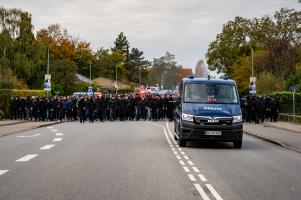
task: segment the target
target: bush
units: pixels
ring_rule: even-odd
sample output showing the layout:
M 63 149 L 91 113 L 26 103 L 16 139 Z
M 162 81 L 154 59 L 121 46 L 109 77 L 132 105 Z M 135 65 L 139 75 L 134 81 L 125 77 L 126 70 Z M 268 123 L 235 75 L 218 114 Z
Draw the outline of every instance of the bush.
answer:
M 10 100 L 12 96 L 26 97 L 29 96 L 46 96 L 46 92 L 43 90 L 25 90 L 7 89 L 0 89 L 0 111 L 4 112 L 3 117 L 5 118 L 9 117 L 9 114 Z
M 276 96 L 279 102 L 280 108 L 280 112 L 285 113 L 293 113 L 293 93 L 288 91 L 286 92 L 277 92 L 273 94 L 276 95 Z M 295 106 L 296 115 L 301 115 L 301 93 L 295 93 L 295 100 L 296 108 Z

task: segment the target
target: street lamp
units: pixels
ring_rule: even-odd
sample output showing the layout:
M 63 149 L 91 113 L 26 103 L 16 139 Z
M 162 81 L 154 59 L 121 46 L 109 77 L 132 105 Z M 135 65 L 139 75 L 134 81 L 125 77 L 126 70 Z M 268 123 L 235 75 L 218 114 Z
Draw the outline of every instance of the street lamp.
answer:
M 250 78 L 250 89 L 251 87 L 250 93 L 253 95 L 255 95 L 256 91 L 256 77 L 254 77 L 254 51 L 252 45 L 250 45 L 250 42 L 251 40 L 249 36 L 246 36 L 245 39 L 246 43 L 247 42 L 251 49 L 251 58 L 252 72 L 251 72 L 252 74 Z
M 252 64 L 252 77 L 254 77 L 254 56 L 253 47 L 249 44 L 251 40 L 249 36 L 247 36 L 246 35 L 245 40 L 249 45 L 251 49 L 251 58 L 252 62 L 251 60 Z
M 50 58 L 50 50 L 51 46 L 55 43 L 52 43 L 48 46 L 47 51 L 47 58 L 48 56 L 47 63 L 47 76 L 49 76 L 49 72 Z M 46 90 L 47 96 L 48 98 L 48 90 Z
M 163 71 L 161 75 L 161 83 L 162 91 L 164 88 L 164 74 L 167 74 L 167 71 Z

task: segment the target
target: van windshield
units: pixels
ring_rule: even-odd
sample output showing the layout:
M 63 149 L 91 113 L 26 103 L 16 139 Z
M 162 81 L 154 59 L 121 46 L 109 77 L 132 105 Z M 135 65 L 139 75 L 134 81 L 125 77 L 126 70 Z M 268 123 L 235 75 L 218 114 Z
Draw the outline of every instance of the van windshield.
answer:
M 186 84 L 184 90 L 184 102 L 199 103 L 206 103 L 227 104 L 236 104 L 238 103 L 238 99 L 236 89 L 237 88 L 233 85 L 227 84 L 221 84 L 213 83 L 215 84 L 201 83 L 193 83 L 189 84 Z

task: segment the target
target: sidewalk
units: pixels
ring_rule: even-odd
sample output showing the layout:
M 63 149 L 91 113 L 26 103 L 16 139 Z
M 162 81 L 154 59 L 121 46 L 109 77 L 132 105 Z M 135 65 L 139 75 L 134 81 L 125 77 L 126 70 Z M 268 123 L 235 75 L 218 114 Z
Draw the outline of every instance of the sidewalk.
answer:
M 19 121 L 3 120 L 5 121 L 0 121 L 0 137 L 3 136 L 18 132 L 25 131 L 33 129 L 50 125 L 59 123 L 61 122 L 41 122 L 23 121 Z
M 265 122 L 264 124 L 246 123 L 243 128 L 244 128 L 244 132 L 248 134 L 268 141 L 282 146 L 288 149 L 290 149 L 298 152 L 301 153 L 301 125 L 293 124 L 285 122 Z

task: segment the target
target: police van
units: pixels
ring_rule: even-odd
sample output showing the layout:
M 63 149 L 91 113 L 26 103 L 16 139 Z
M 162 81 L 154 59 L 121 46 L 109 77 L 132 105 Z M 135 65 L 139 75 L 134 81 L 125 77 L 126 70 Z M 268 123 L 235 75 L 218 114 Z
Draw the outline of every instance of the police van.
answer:
M 187 141 L 203 140 L 206 141 L 220 141 L 233 142 L 234 148 L 241 148 L 242 144 L 243 133 L 242 112 L 241 114 L 240 102 L 236 84 L 234 80 L 215 79 L 191 78 L 184 78 L 179 86 L 179 95 L 175 112 L 175 139 L 179 141 L 179 146 L 185 147 Z

